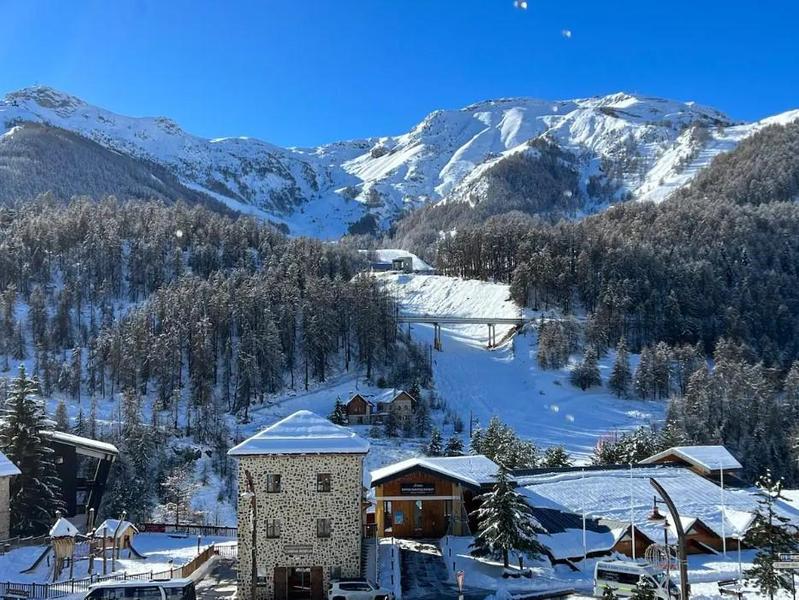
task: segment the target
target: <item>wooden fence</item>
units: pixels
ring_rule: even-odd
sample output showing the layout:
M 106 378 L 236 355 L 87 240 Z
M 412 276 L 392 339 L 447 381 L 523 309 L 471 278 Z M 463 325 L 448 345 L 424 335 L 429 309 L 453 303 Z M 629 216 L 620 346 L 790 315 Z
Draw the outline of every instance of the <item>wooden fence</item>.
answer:
M 62 597 L 67 595 L 87 592 L 90 586 L 94 584 L 108 581 L 126 581 L 135 580 L 148 581 L 172 579 L 189 577 L 213 556 L 219 554 L 227 557 L 230 553 L 229 549 L 219 553 L 213 544 L 194 557 L 190 562 L 183 565 L 159 572 L 150 571 L 130 574 L 126 572 L 106 576 L 92 575 L 91 577 L 51 583 L 32 583 L 0 582 L 0 597 L 43 600 Z

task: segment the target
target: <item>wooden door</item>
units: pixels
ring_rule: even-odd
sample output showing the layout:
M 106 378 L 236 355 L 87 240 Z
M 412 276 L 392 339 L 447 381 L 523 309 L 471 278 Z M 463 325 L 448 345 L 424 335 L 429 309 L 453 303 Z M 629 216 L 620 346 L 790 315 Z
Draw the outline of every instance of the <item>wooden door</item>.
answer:
M 275 567 L 274 572 L 274 596 L 275 600 L 287 600 L 288 576 L 288 569 L 285 567 Z
M 321 566 L 311 567 L 310 581 L 311 593 L 311 600 L 324 600 L 323 591 L 323 580 L 324 580 L 322 568 Z

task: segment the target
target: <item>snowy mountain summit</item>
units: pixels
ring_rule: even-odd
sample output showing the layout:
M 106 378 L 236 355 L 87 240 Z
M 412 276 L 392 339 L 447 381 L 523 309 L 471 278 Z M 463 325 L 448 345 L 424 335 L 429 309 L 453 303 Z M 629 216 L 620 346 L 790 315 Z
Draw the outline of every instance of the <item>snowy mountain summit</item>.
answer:
M 254 214 L 285 225 L 291 233 L 333 238 L 350 231 L 363 232 L 386 227 L 408 210 L 431 203 L 465 202 L 473 206 L 490 199 L 502 204 L 517 178 L 536 168 L 551 169 L 554 163 L 568 170 L 570 184 L 562 190 L 571 213 L 586 213 L 623 199 L 662 200 L 693 177 L 719 153 L 734 148 L 737 143 L 770 122 L 788 122 L 799 117 L 799 110 L 753 124 L 737 124 L 719 111 L 699 105 L 621 93 L 584 99 L 555 101 L 513 98 L 480 102 L 461 109 L 433 111 L 406 134 L 339 142 L 314 148 L 284 148 L 251 138 L 204 139 L 186 132 L 168 117 L 137 118 L 118 115 L 51 88 L 33 87 L 10 93 L 0 102 L 0 160 L 24 139 L 20 134 L 27 126 L 67 132 L 138 162 L 145 170 L 156 166 L 165 171 L 150 174 L 160 182 L 166 172 L 182 187 L 245 213 Z M 0 200 L 7 201 L 11 192 L 42 193 L 48 181 L 7 186 L 0 175 Z M 508 182 L 502 193 L 497 193 L 498 181 Z M 97 190 L 97 182 L 93 180 L 87 188 Z

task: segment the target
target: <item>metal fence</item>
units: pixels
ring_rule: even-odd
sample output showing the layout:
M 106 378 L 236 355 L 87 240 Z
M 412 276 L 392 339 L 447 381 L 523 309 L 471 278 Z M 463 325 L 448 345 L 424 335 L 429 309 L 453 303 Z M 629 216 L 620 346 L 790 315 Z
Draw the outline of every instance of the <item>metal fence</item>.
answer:
M 195 535 L 229 537 L 237 537 L 237 528 L 230 526 L 219 526 L 203 525 L 155 523 L 142 523 L 137 525 L 140 532 L 147 532 L 168 533 Z

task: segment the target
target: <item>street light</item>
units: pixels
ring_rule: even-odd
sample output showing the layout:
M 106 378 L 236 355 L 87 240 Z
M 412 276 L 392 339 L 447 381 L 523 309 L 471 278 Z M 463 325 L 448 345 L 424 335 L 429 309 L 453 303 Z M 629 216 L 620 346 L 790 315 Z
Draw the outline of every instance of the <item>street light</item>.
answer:
M 656 497 L 653 497 L 653 509 L 651 514 L 648 519 L 650 522 L 661 522 L 664 530 L 664 548 L 666 555 L 666 569 L 667 593 L 671 584 L 670 570 L 671 560 L 671 555 L 668 537 L 668 533 L 670 525 L 667 517 L 659 512 L 658 507 L 658 501 Z
M 677 545 L 679 564 L 681 600 L 689 600 L 689 595 L 687 565 L 687 556 L 685 544 L 685 534 L 679 514 L 671 498 L 659 482 L 654 478 L 650 478 L 650 483 L 660 496 L 668 509 L 674 523 L 677 534 Z

